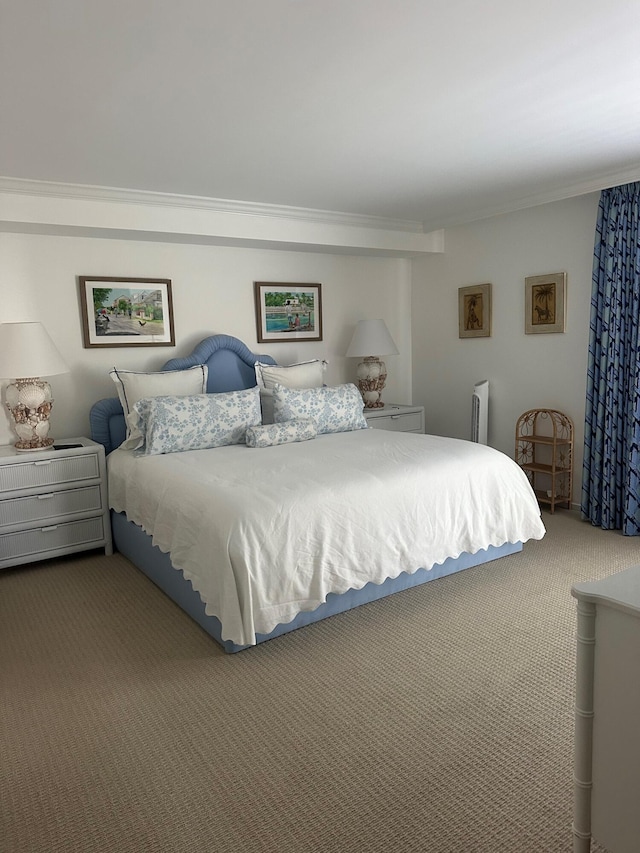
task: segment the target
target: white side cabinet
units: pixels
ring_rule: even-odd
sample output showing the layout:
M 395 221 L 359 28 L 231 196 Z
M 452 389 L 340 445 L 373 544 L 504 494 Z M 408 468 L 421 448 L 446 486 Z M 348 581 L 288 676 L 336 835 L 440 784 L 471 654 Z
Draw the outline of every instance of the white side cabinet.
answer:
M 640 565 L 598 581 L 576 584 L 571 591 L 578 601 L 576 697 L 575 715 L 574 821 L 573 828 L 575 853 L 589 853 L 591 836 L 612 853 L 638 853 L 640 845 Z
M 376 409 L 364 409 L 364 414 L 370 428 L 382 429 L 391 431 L 421 433 L 425 433 L 424 407 L 407 405 L 385 404 L 384 408 Z
M 86 437 L 57 440 L 53 448 L 44 451 L 18 452 L 11 446 L 0 446 L 0 569 L 90 549 L 104 547 L 106 555 L 113 553 L 106 483 L 106 471 L 104 447 Z

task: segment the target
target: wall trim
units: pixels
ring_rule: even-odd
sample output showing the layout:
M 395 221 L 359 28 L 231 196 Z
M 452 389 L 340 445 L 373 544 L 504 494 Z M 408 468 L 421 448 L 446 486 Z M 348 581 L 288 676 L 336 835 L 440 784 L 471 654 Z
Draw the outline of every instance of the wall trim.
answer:
M 423 229 L 428 230 L 450 228 L 502 215 L 506 215 L 530 208 L 552 203 L 583 195 L 601 191 L 608 188 L 640 180 L 640 163 L 634 167 L 607 173 L 594 178 L 563 185 L 552 190 L 546 190 L 518 198 L 508 203 L 498 205 L 482 207 L 468 213 L 464 218 L 441 218 L 431 224 L 427 222 L 423 223 Z
M 105 187 L 100 187 L 0 177 L 0 232 L 48 234 L 54 236 L 81 236 L 114 239 L 145 240 L 331 253 L 396 257 L 411 257 L 429 253 L 441 253 L 444 248 L 444 232 L 425 233 L 420 223 L 326 211 L 239 202 L 227 200 Z
M 0 192 L 5 192 L 39 196 L 169 207 L 196 209 L 227 214 L 267 217 L 352 227 L 423 234 L 424 230 L 422 222 L 307 208 L 167 193 L 111 187 L 53 182 L 0 176 Z

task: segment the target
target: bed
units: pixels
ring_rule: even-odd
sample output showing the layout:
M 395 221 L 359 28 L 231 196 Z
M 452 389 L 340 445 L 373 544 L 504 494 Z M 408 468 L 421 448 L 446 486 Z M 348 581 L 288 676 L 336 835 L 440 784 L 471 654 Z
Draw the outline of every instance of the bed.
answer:
M 346 429 L 262 448 L 240 443 L 140 456 L 140 450 L 127 449 L 127 427 L 121 398 L 97 401 L 90 413 L 92 438 L 105 446 L 114 542 L 118 550 L 150 578 L 231 654 L 367 602 L 520 551 L 527 539 L 541 539 L 545 531 L 537 502 L 525 475 L 512 459 L 488 447 L 454 439 L 370 429 Z M 238 338 L 215 334 L 202 341 L 188 357 L 169 360 L 159 373 L 188 378 L 192 394 L 195 375 L 204 370 L 206 386 L 193 399 L 215 402 L 226 400 L 235 392 L 251 394 L 256 385 L 255 362 L 276 365 L 270 357 L 253 353 Z

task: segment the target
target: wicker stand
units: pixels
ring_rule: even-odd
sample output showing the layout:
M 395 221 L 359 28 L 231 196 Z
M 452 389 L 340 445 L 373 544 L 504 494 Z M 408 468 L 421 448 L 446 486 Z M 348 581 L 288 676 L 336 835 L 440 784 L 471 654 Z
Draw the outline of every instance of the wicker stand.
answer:
M 521 414 L 516 425 L 515 460 L 526 473 L 540 504 L 549 507 L 552 514 L 557 506 L 571 508 L 573 471 L 573 438 L 574 430 L 572 420 L 560 411 L 549 409 L 533 409 Z

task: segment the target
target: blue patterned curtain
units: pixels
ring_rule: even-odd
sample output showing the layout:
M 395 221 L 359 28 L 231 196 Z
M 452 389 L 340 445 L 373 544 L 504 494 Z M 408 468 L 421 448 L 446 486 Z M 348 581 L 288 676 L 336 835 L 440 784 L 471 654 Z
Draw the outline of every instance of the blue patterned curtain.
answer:
M 640 535 L 640 182 L 604 190 L 601 194 L 595 238 L 585 425 L 585 438 L 581 511 L 584 518 L 605 529 L 621 529 L 625 535 Z

